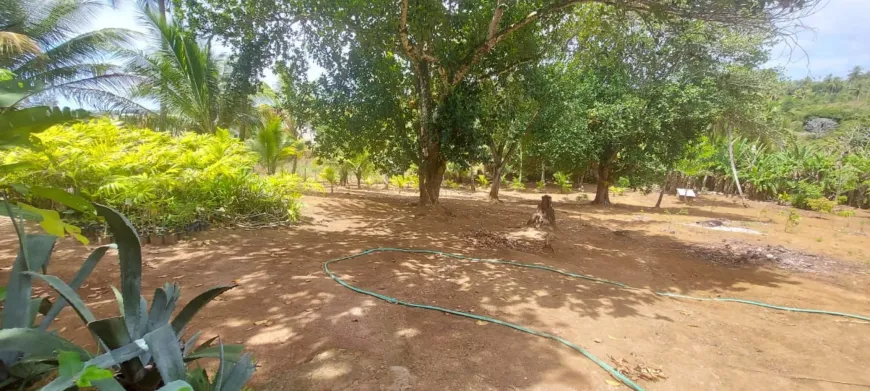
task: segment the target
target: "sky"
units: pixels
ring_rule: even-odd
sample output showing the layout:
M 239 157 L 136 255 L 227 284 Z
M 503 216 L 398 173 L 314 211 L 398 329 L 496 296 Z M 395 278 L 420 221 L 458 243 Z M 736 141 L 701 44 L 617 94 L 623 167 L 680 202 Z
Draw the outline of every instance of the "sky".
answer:
M 870 0 L 822 0 L 823 4 L 812 14 L 800 20 L 809 30 L 797 35 L 795 42 L 789 45 L 781 43 L 771 49 L 771 58 L 767 66 L 781 68 L 786 77 L 794 79 L 809 77 L 820 79 L 829 74 L 843 77 L 857 64 L 870 71 Z M 134 2 L 116 2 L 117 8 L 106 8 L 94 22 L 93 28 L 120 27 L 143 31 L 144 29 L 139 22 Z M 314 65 L 309 72 L 309 78 L 317 77 L 323 69 Z M 267 70 L 265 80 L 274 85 L 276 78 L 272 72 Z M 217 46 L 217 50 L 226 49 Z

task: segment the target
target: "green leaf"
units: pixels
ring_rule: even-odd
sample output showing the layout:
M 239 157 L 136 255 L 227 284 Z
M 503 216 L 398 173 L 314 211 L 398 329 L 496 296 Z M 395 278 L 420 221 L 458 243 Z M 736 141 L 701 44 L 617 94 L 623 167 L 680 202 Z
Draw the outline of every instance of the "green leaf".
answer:
M 0 301 L 4 301 L 6 297 L 6 293 L 7 289 L 6 287 L 0 287 Z
M 141 252 L 141 246 L 138 235 L 128 219 L 113 209 L 95 203 L 98 215 L 104 217 L 114 238 L 117 245 L 121 267 L 121 290 L 123 299 L 124 315 L 130 335 L 135 339 L 141 337 L 145 332 L 145 319 L 141 319 L 142 313 L 140 306 L 142 265 Z
M 188 374 L 187 381 L 192 387 L 194 391 L 211 391 L 211 386 L 207 374 L 204 369 L 200 368 L 192 369 Z
M 41 91 L 45 88 L 45 83 L 35 80 L 25 80 L 12 79 L 0 81 L 0 108 L 7 108 L 27 97 Z
M 130 336 L 123 317 L 114 317 L 96 321 L 88 324 L 88 328 L 103 341 L 108 349 L 113 350 L 121 348 L 133 342 Z M 121 363 L 121 371 L 125 379 L 140 379 L 144 373 L 143 360 L 135 358 Z
M 158 389 L 158 391 L 192 391 L 194 390 L 192 386 L 186 382 L 182 380 L 177 380 L 172 382 L 171 382 Z
M 167 324 L 150 333 L 146 334 L 143 338 L 147 344 L 153 356 L 154 363 L 161 375 L 163 382 L 168 384 L 176 380 L 182 380 L 186 379 L 186 371 L 178 339 L 171 327 Z
M 89 201 L 78 195 L 68 193 L 67 191 L 58 188 L 52 187 L 35 186 L 30 188 L 30 193 L 33 195 L 52 200 L 70 208 L 74 209 L 87 214 L 95 215 L 96 211 L 93 205 Z
M 220 347 L 218 346 L 205 347 L 207 348 L 198 349 L 185 357 L 185 361 L 188 362 L 202 358 L 220 358 Z M 223 345 L 224 360 L 235 363 L 241 359 L 244 346 L 239 344 L 235 344 L 231 345 Z
M 59 365 L 58 366 L 58 371 L 60 376 L 74 377 L 84 367 L 83 362 L 79 353 L 74 351 L 59 351 L 57 357 Z
M 167 284 L 163 287 L 156 289 L 149 314 L 148 321 L 146 328 L 146 332 L 150 332 L 168 323 L 171 316 L 176 306 L 176 303 L 180 295 L 180 289 L 178 284 Z
M 222 378 L 222 384 L 220 390 L 231 391 L 240 391 L 252 376 L 255 370 L 255 365 L 254 365 L 251 354 L 245 354 L 238 363 L 235 364 L 229 372 L 225 372 L 225 374 Z
M 172 322 L 172 326 L 176 333 L 181 333 L 182 330 L 202 308 L 215 298 L 225 292 L 238 286 L 234 284 L 232 285 L 222 285 L 213 287 L 202 293 L 188 303 L 176 317 Z
M 24 240 L 29 258 L 25 262 L 24 251 L 19 252 L 9 276 L 9 282 L 7 286 L 5 305 L 3 311 L 2 328 L 6 329 L 20 327 L 31 327 L 33 324 L 28 324 L 31 301 L 32 280 L 30 275 L 26 274 L 28 270 L 38 270 L 48 263 L 56 240 L 55 236 L 26 234 Z
M 84 368 L 84 369 L 78 376 L 75 384 L 79 387 L 91 387 L 92 385 L 91 381 L 109 379 L 113 378 L 113 372 L 109 370 L 101 368 L 92 365 Z
M 19 218 L 23 218 L 29 221 L 40 222 L 44 219 L 40 213 L 35 213 L 24 209 L 16 205 L 8 204 L 0 208 L 0 216 L 6 216 L 11 218 L 15 217 Z M 9 208 L 7 211 L 7 207 Z M 9 213 L 11 210 L 11 214 Z
M 70 287 L 73 291 L 77 291 L 94 269 L 98 263 L 109 249 L 117 248 L 113 243 L 109 245 L 101 246 L 94 249 L 82 265 L 70 283 Z M 66 305 L 67 303 L 65 299 L 59 298 L 54 304 L 48 312 L 40 325 L 40 330 L 46 330 L 51 323 Z
M 20 202 L 17 204 L 22 209 L 31 213 L 38 214 L 42 217 L 39 223 L 42 228 L 49 234 L 59 237 L 64 237 L 64 224 L 60 217 L 58 211 L 37 208 Z
M 91 384 L 95 387 L 100 391 L 126 391 L 124 387 L 116 380 L 112 377 L 104 379 L 91 379 Z
M 32 272 L 25 272 L 25 274 L 41 279 L 44 281 L 66 300 L 73 308 L 85 324 L 87 324 L 96 320 L 94 316 L 90 311 L 76 292 L 56 276 L 44 275 Z
M 91 358 L 85 350 L 74 343 L 67 340 L 53 333 L 31 328 L 11 328 L 0 330 L 0 351 L 21 352 L 25 354 L 25 358 L 31 356 L 50 357 L 54 357 L 56 351 L 75 351 L 83 360 Z

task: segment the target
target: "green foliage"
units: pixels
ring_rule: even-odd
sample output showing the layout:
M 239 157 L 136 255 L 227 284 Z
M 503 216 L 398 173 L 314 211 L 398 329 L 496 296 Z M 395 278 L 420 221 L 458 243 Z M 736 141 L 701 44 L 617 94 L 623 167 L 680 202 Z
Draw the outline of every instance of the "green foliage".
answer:
M 182 228 L 197 221 L 230 222 L 253 218 L 260 220 L 293 220 L 298 217 L 299 207 L 298 200 L 304 190 L 320 190 L 318 186 L 291 174 L 263 177 L 252 172 L 258 158 L 245 145 L 224 131 L 211 135 L 185 134 L 175 137 L 145 129 L 120 127 L 106 118 L 71 126 L 55 127 L 35 136 L 41 147 L 37 149 L 16 148 L 0 154 L 0 163 L 11 164 L 23 163 L 29 167 L 0 176 L 0 183 L 19 183 L 32 187 L 52 187 L 71 190 L 74 194 L 123 210 L 138 228 L 145 230 L 154 227 Z
M 612 186 L 608 188 L 611 195 L 619 196 L 623 196 L 625 194 L 626 188 L 622 187 L 618 187 Z
M 561 172 L 557 172 L 553 174 L 554 181 L 559 187 L 561 193 L 569 193 L 571 189 L 571 182 L 569 178 L 568 174 Z
M 476 181 L 480 187 L 485 187 L 489 185 L 490 183 L 489 179 L 483 174 L 479 174 L 476 179 Z
M 268 174 L 275 174 L 279 164 L 282 160 L 297 156 L 298 144 L 291 134 L 285 130 L 282 118 L 276 115 L 266 115 L 261 126 L 257 127 L 252 139 L 247 141 L 249 146 L 259 157 L 259 162 L 266 170 Z
M 363 180 L 367 188 L 371 188 L 372 185 L 380 181 L 380 178 L 371 175 L 367 175 Z
M 543 192 L 546 186 L 546 182 L 542 180 L 537 182 L 536 183 L 536 190 L 539 192 Z
M 800 214 L 794 209 L 789 209 L 785 223 L 784 232 L 793 232 L 796 227 L 800 224 L 801 218 Z
M 392 185 L 397 188 L 399 192 L 405 189 L 410 182 L 409 177 L 403 174 L 399 175 L 394 175 L 390 177 L 389 182 Z
M 525 190 L 526 187 L 519 176 L 516 176 L 510 183 L 510 189 L 515 190 Z
M 835 214 L 838 216 L 846 218 L 853 217 L 856 215 L 855 211 L 851 210 L 841 210 L 843 211 L 839 211 Z
M 336 170 L 334 166 L 329 165 L 324 168 L 320 173 L 320 178 L 330 184 L 331 192 L 334 192 L 334 186 L 339 182 L 339 178 Z
M 823 213 L 829 214 L 833 213 L 833 209 L 836 205 L 836 201 L 832 201 L 823 197 L 819 197 L 821 198 L 809 199 L 806 201 L 807 205 L 811 210 Z
M 811 209 L 809 201 L 812 200 L 816 200 L 823 197 L 823 191 L 821 186 L 806 182 L 800 182 L 797 187 L 791 195 L 792 206 L 802 209 Z
M 781 193 L 777 195 L 777 204 L 779 205 L 783 205 L 787 204 L 792 201 L 791 200 L 791 196 L 787 193 Z
M 217 62 L 212 54 L 209 46 L 201 46 L 193 35 L 170 20 L 161 20 L 161 16 L 154 10 L 146 10 L 144 19 L 159 43 L 158 50 L 152 53 L 141 53 L 130 66 L 130 71 L 140 76 L 142 80 L 133 91 L 133 96 L 154 99 L 161 103 L 172 126 L 184 130 L 191 130 L 201 133 L 214 134 L 217 130 L 221 95 Z
M 630 180 L 626 177 L 620 177 L 616 182 L 616 186 L 618 187 L 625 188 L 629 188 L 630 186 Z

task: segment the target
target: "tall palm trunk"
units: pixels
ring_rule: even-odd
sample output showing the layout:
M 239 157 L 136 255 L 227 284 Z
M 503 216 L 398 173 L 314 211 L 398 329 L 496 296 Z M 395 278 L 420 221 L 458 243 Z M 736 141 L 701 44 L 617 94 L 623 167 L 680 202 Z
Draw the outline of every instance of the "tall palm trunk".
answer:
M 160 100 L 159 105 L 159 119 L 158 130 L 165 131 L 167 127 L 166 123 L 167 121 L 167 116 L 164 105 L 164 101 Z M 161 22 L 165 24 L 166 22 L 166 0 L 158 0 L 158 8 Z M 162 39 L 161 44 L 163 50 L 167 50 L 167 43 Z M 162 89 L 166 88 L 165 84 L 161 83 L 160 88 Z
M 736 140 L 733 139 L 732 134 L 731 126 L 730 125 L 726 127 L 727 131 L 728 141 L 728 148 L 730 164 L 733 176 L 734 182 L 741 199 L 742 204 L 745 208 L 747 206 L 745 200 L 741 185 L 739 181 L 738 174 L 735 161 L 733 149 L 733 145 Z

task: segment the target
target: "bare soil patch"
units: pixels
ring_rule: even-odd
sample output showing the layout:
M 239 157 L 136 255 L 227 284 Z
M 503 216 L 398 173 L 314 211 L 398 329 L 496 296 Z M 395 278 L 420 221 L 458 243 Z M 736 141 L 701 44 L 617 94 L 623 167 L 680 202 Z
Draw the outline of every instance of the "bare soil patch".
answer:
M 398 306 L 350 291 L 325 276 L 321 262 L 374 247 L 421 248 L 541 264 L 651 289 L 704 297 L 723 296 L 758 300 L 775 304 L 863 314 L 870 314 L 870 283 L 865 256 L 870 240 L 860 233 L 868 215 L 863 211 L 848 221 L 834 216 L 806 217 L 795 233 L 782 232 L 782 217 L 775 206 L 754 203 L 745 209 L 723 197 L 703 196 L 691 206 L 668 197 L 662 210 L 653 210 L 654 197 L 635 194 L 612 198 L 616 206 L 601 209 L 576 200 L 577 194 L 552 195 L 560 230 L 553 233 L 552 251 L 538 251 L 543 237 L 524 225 L 540 200 L 540 194 L 504 191 L 501 204 L 486 203 L 484 194 L 444 190 L 444 208 L 425 209 L 410 205 L 414 195 L 341 189 L 337 194 L 305 197 L 304 221 L 297 226 L 256 229 L 216 229 L 169 247 L 146 247 L 143 288 L 147 293 L 169 280 L 181 283 L 185 301 L 212 284 L 236 281 L 241 285 L 207 308 L 189 329 L 202 329 L 206 337 L 220 334 L 226 341 L 245 343 L 260 362 L 253 386 L 260 390 L 625 390 L 589 360 L 556 343 L 502 327 L 436 312 Z M 544 272 L 416 254 L 378 253 L 336 265 L 335 272 L 355 285 L 406 300 L 485 314 L 561 336 L 624 369 L 648 390 L 860 390 L 869 387 L 870 324 L 835 317 L 784 312 L 731 303 L 678 300 Z M 81 292 L 98 316 L 110 316 L 118 311 L 108 287 L 119 283 L 117 258 L 112 254 L 101 264 Z M 51 263 L 53 273 L 69 280 L 89 250 L 70 240 L 62 240 Z M 682 225 L 718 218 L 763 232 L 757 236 Z M 82 342 L 90 340 L 87 331 L 74 314 L 66 309 L 54 327 Z M 9 224 L 0 225 L 0 256 L 11 261 L 16 247 Z

